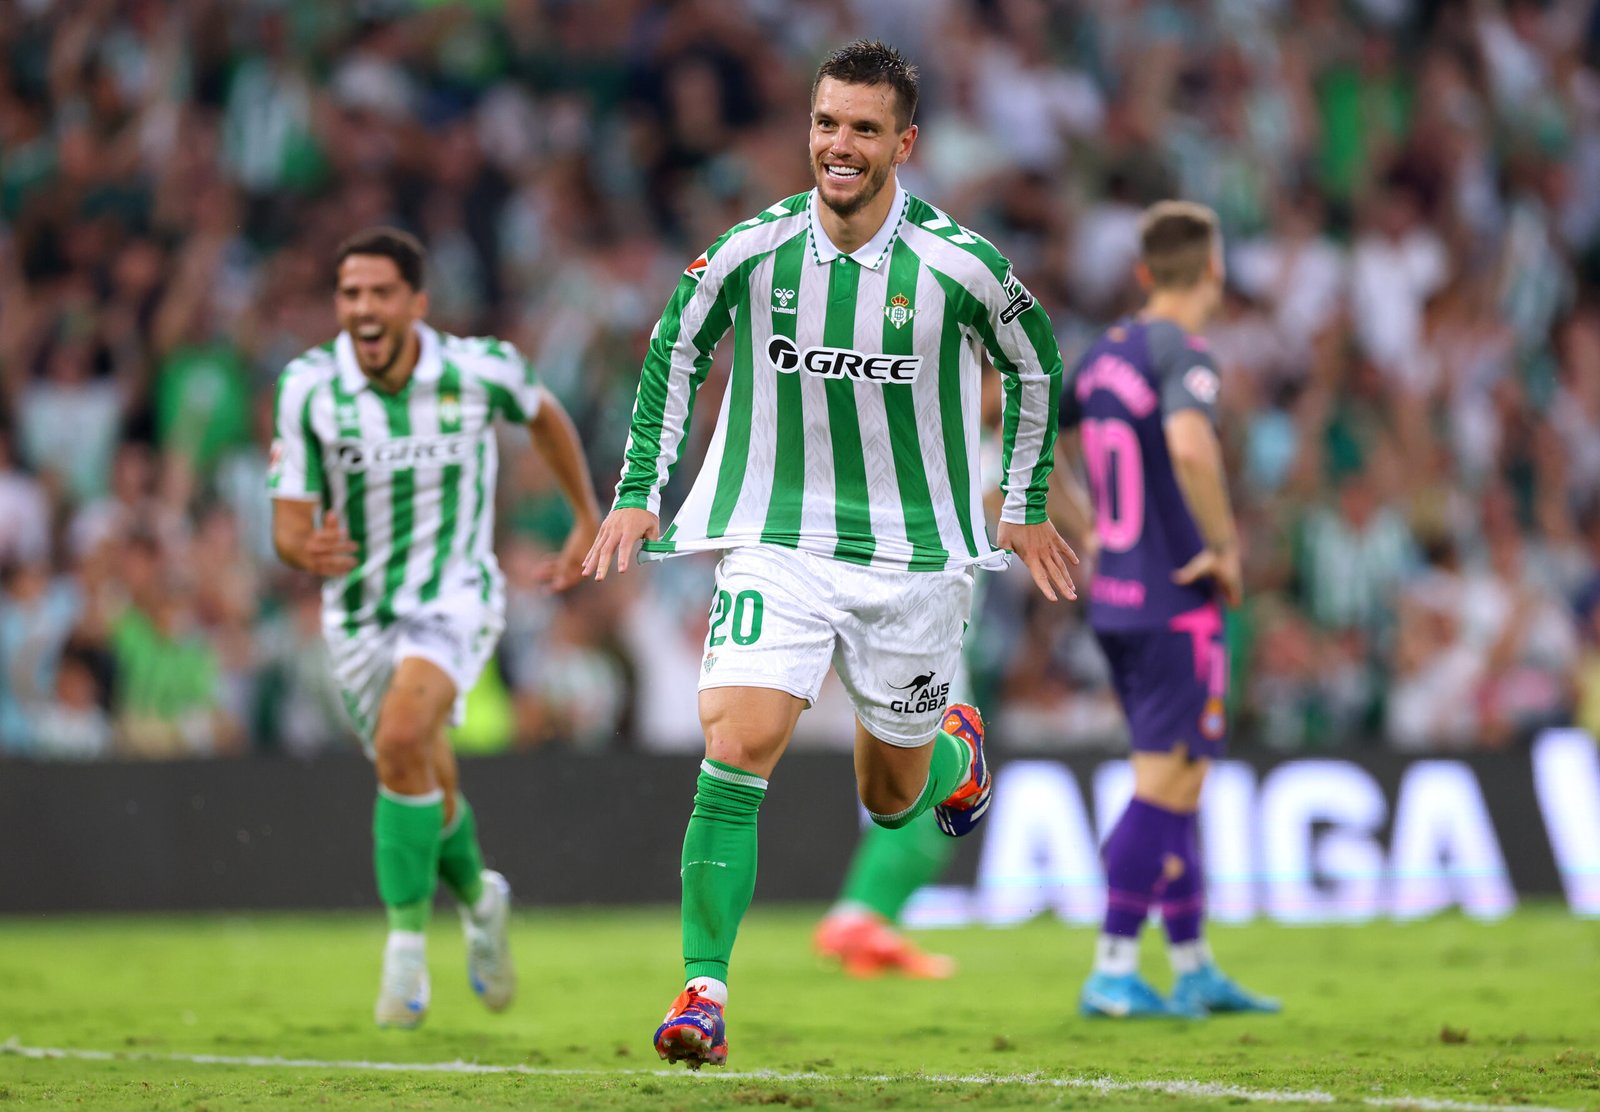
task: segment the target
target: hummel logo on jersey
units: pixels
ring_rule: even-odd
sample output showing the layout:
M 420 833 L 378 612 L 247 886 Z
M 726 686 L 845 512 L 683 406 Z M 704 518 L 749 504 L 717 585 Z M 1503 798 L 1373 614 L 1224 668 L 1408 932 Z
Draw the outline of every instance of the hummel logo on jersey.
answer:
M 475 439 L 469 435 L 397 438 L 369 444 L 354 440 L 334 441 L 328 465 L 333 470 L 349 473 L 372 471 L 391 471 L 420 466 L 466 463 L 472 452 Z
M 1036 302 L 1030 292 L 1015 278 L 1012 267 L 1008 266 L 1003 282 L 1003 290 L 1008 299 L 1008 304 L 1000 315 L 1001 324 L 1009 324 Z
M 888 709 L 895 712 L 909 714 L 923 714 L 940 711 L 948 704 L 950 683 L 934 684 L 936 672 L 916 676 L 909 684 L 903 686 L 889 685 L 894 690 L 912 692 L 907 698 L 892 700 Z
M 773 312 L 793 315 L 797 313 L 797 309 L 790 304 L 796 295 L 796 290 L 787 288 L 775 288 L 772 292 L 775 303 L 773 307 Z
M 849 349 L 816 346 L 801 351 L 793 341 L 783 336 L 773 336 L 768 342 L 767 353 L 772 365 L 780 372 L 793 373 L 803 366 L 807 373 L 826 379 L 854 379 L 872 382 L 908 384 L 914 382 L 920 372 L 923 356 L 897 356 L 879 353 L 869 354 Z

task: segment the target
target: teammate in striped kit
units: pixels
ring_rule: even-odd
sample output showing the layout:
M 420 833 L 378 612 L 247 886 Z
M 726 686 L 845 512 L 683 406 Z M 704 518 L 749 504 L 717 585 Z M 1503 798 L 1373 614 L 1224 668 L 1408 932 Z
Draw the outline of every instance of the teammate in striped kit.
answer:
M 279 381 L 276 432 L 269 475 L 275 548 L 286 563 L 324 577 L 324 629 L 345 703 L 376 763 L 379 789 L 374 818 L 375 869 L 390 928 L 375 1018 L 381 1026 L 414 1027 L 425 1017 L 430 995 L 423 934 L 439 879 L 458 899 L 467 940 L 470 984 L 490 1010 L 503 1010 L 514 996 L 515 975 L 507 943 L 510 889 L 502 875 L 484 868 L 471 807 L 457 789 L 458 769 L 444 727 L 460 720 L 466 694 L 491 656 L 503 625 L 504 583 L 493 550 L 497 419 L 526 424 L 574 512 L 575 524 L 563 549 L 545 569 L 554 590 L 577 583 L 581 561 L 597 530 L 599 509 L 573 424 L 515 347 L 491 338 L 464 339 L 438 333 L 422 322 L 428 307 L 422 246 L 405 232 L 377 227 L 348 239 L 337 252 L 335 304 L 340 336 L 290 362 Z
M 1062 364 L 1049 321 L 994 247 L 899 187 L 895 170 L 913 151 L 916 70 L 889 46 L 864 40 L 839 49 L 822 64 L 812 91 L 810 149 L 816 189 L 779 203 L 730 230 L 689 266 L 654 333 L 645 359 L 620 484 L 584 571 L 603 579 L 614 556 L 620 573 L 642 540 L 645 560 L 695 550 L 723 550 L 702 667 L 700 712 L 707 745 L 682 855 L 685 987 L 654 1036 L 659 1055 L 692 1066 L 726 1061 L 727 963 L 755 881 L 757 813 L 774 767 L 832 663 L 857 710 L 856 767 L 860 799 L 878 825 L 900 827 L 932 809 L 946 834 L 964 835 L 983 817 L 991 793 L 977 711 L 948 701 L 972 589 L 972 568 L 1005 564 L 985 533 L 978 470 L 980 352 L 986 351 L 1004 378 L 1002 546 L 1022 557 L 1045 596 L 1075 595 L 1067 564 L 1076 559 L 1045 516 Z M 658 531 L 660 493 L 679 455 L 695 397 L 718 343 L 732 330 L 733 366 L 708 457 L 670 529 Z

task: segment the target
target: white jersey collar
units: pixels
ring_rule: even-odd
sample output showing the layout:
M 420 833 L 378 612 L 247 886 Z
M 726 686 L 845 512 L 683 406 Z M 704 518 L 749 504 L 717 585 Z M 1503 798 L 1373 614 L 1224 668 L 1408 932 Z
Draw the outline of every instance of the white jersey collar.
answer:
M 887 256 L 896 238 L 907 207 L 908 195 L 897 179 L 893 203 L 883 224 L 868 242 L 850 254 L 851 258 L 866 268 L 876 270 Z M 808 203 L 811 242 L 815 261 L 820 264 L 830 264 L 842 254 L 828 236 L 820 222 L 817 189 L 811 191 Z
M 427 324 L 419 321 L 414 326 L 420 345 L 418 360 L 411 380 L 426 383 L 436 382 L 442 376 L 443 364 L 439 334 Z M 341 331 L 335 342 L 335 354 L 342 388 L 350 395 L 370 386 L 371 382 L 361 370 L 355 356 L 352 338 L 347 331 Z

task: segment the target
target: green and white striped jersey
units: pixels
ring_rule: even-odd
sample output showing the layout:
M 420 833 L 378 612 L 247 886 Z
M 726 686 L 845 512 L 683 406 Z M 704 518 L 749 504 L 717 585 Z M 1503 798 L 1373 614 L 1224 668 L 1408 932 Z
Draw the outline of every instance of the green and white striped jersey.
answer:
M 420 357 L 410 381 L 392 396 L 374 387 L 360 370 L 347 332 L 289 363 L 277 384 L 276 425 L 268 482 L 272 497 L 313 500 L 334 511 L 357 546 L 357 567 L 341 579 L 329 579 L 324 587 L 324 621 L 353 633 L 363 625 L 386 626 L 418 606 L 459 591 L 473 591 L 498 609 L 503 598 L 503 580 L 493 553 L 493 502 L 498 460 L 493 425 L 498 416 L 523 424 L 536 414 L 543 394 L 533 369 L 513 345 L 491 338 L 458 338 L 419 324 Z
M 796 195 L 733 228 L 688 267 L 652 336 L 642 372 L 615 506 L 660 511 L 660 493 L 679 457 L 697 392 L 710 367 L 714 347 L 733 330 L 732 370 L 706 461 L 662 540 L 645 544 L 646 558 L 759 543 L 781 545 L 856 563 L 896 569 L 934 570 L 995 561 L 982 513 L 979 455 L 981 354 L 986 351 L 1003 377 L 1002 520 L 1021 524 L 1044 521 L 1063 365 L 1048 318 L 992 245 L 898 186 L 889 218 L 873 240 L 850 255 L 840 255 L 820 226 L 813 193 Z

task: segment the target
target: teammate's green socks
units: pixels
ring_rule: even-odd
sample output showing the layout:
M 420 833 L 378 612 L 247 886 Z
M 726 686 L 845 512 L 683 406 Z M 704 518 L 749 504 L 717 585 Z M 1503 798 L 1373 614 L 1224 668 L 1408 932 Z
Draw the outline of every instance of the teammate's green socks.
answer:
M 967 742 L 941 730 L 933 740 L 928 779 L 918 799 L 909 807 L 895 814 L 885 815 L 869 812 L 872 819 L 878 826 L 890 829 L 899 829 L 948 798 L 960 787 L 970 771 L 973 760 L 973 750 Z
M 388 911 L 390 929 L 419 932 L 426 928 L 439 868 L 440 840 L 444 811 L 442 791 L 437 790 L 419 795 L 402 795 L 380 786 L 374 814 L 374 860 L 379 894 Z
M 477 835 L 474 811 L 463 795 L 457 793 L 455 797 L 455 815 L 449 826 L 441 832 L 437 874 L 461 905 L 474 908 L 483 894 L 482 874 L 484 865 Z
M 869 909 L 890 922 L 895 922 L 912 895 L 939 875 L 954 854 L 958 842 L 942 833 L 931 816 L 923 816 L 896 830 L 874 825 L 865 830 L 851 863 L 840 897 L 840 905 L 853 905 Z
M 765 779 L 720 762 L 708 759 L 702 761 L 692 815 L 685 835 L 682 854 L 682 933 L 686 978 L 709 977 L 726 983 L 730 956 L 740 922 L 753 897 L 757 860 L 757 814 L 769 783 Z

